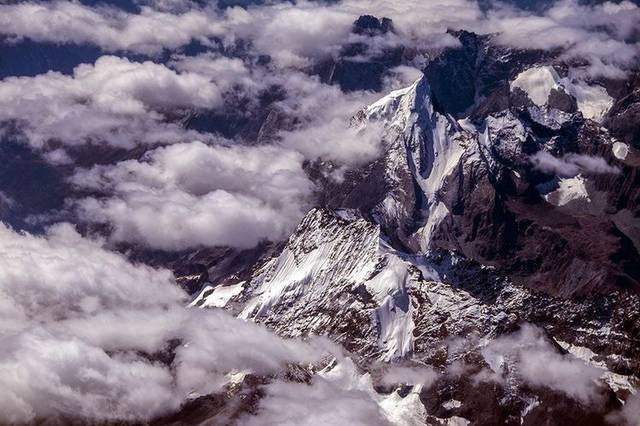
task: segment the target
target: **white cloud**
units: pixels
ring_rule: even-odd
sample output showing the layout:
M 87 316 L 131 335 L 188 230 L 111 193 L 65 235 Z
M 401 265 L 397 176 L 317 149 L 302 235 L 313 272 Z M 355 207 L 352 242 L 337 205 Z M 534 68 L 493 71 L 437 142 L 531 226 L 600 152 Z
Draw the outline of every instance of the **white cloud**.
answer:
M 333 362 L 313 376 L 308 383 L 289 383 L 282 381 L 276 381 L 265 387 L 266 397 L 260 401 L 256 414 L 240 418 L 240 425 L 247 426 L 268 424 L 287 425 L 391 425 L 403 425 L 424 424 L 426 412 L 419 396 L 421 390 L 431 385 L 437 377 L 436 373 L 428 367 L 404 367 L 384 365 L 377 366 L 383 369 L 380 376 L 376 370 L 373 375 L 381 378 L 380 384 L 396 387 L 401 384 L 415 385 L 409 395 L 401 396 L 395 391 L 385 395 L 377 393 L 374 388 L 374 381 L 370 373 L 361 371 L 351 359 L 337 355 Z
M 140 14 L 127 13 L 115 8 L 94 8 L 77 3 L 57 0 L 49 2 L 27 2 L 11 5 L 0 5 L 0 32 L 19 37 L 27 37 L 37 41 L 49 41 L 61 43 L 91 43 L 110 51 L 126 50 L 150 54 L 157 54 L 164 48 L 173 49 L 189 43 L 193 39 L 207 40 L 222 33 L 222 29 L 210 15 L 200 10 L 187 11 L 180 14 L 175 14 L 158 11 L 148 7 L 143 7 Z
M 282 132 L 282 145 L 301 152 L 309 159 L 321 158 L 348 165 L 363 164 L 374 159 L 380 154 L 382 137 L 382 128 L 374 123 L 364 128 L 351 128 L 343 117 L 334 117 L 325 122 L 318 120 L 312 123 L 307 127 L 297 130 Z
M 385 92 L 389 92 L 393 90 L 397 90 L 411 85 L 423 75 L 422 71 L 419 69 L 414 67 L 401 65 L 390 69 L 388 74 L 385 78 Z
M 173 278 L 168 271 L 159 271 L 147 267 L 130 265 L 124 258 L 98 249 L 97 244 L 84 239 L 67 223 L 50 228 L 47 240 L 27 235 L 19 236 L 1 224 L 0 231 L 2 237 L 0 279 L 4 296 L 12 300 L 18 318 L 28 317 L 29 311 L 37 311 L 39 317 L 54 320 L 95 312 L 105 307 L 126 304 L 143 307 L 166 301 L 180 301 L 180 290 L 166 291 Z M 1 323 L 0 330 L 14 328 L 13 321 Z M 80 254 L 85 250 L 94 252 L 91 258 Z M 139 286 L 131 286 L 131 282 L 147 283 Z M 20 314 L 20 308 L 29 308 Z M 103 292 L 106 285 L 111 291 Z
M 167 369 L 140 359 L 110 356 L 103 350 L 87 344 L 75 338 L 52 335 L 45 330 L 35 328 L 16 335 L 3 338 L 3 347 L 0 351 L 0 384 L 4 397 L 0 405 L 0 420 L 19 423 L 45 418 L 55 419 L 63 414 L 107 420 L 137 420 L 152 417 L 166 410 L 176 409 L 181 399 L 173 395 L 172 376 Z
M 170 250 L 198 246 L 215 246 L 222 245 L 245 248 L 253 246 L 262 240 L 277 240 L 285 238 L 306 211 L 308 201 L 313 189 L 302 168 L 304 158 L 297 152 L 270 146 L 249 147 L 243 146 L 209 146 L 199 142 L 162 147 L 147 153 L 145 161 L 128 160 L 113 166 L 98 166 L 90 170 L 78 171 L 71 180 L 78 186 L 105 191 L 113 195 L 104 199 L 86 198 L 78 202 L 80 217 L 84 220 L 109 223 L 113 226 L 112 240 L 144 243 L 150 247 Z
M 390 366 L 384 373 L 382 377 L 381 383 L 388 386 L 403 384 L 408 385 L 421 385 L 425 387 L 429 387 L 435 382 L 439 375 L 434 370 L 429 367 L 424 367 Z
M 178 288 L 169 272 L 131 263 L 122 256 L 105 250 L 99 242 L 82 238 L 70 225 L 62 224 L 52 228 L 44 238 L 17 233 L 0 224 L 0 338 L 3 343 L 0 349 L 0 423 L 33 421 L 46 418 L 54 421 L 66 416 L 78 419 L 142 421 L 173 411 L 193 392 L 202 394 L 219 391 L 228 380 L 224 375 L 237 370 L 269 375 L 279 371 L 288 363 L 306 363 L 315 362 L 334 349 L 322 340 L 306 343 L 281 339 L 260 326 L 236 319 L 221 311 L 184 308 L 185 296 Z M 175 350 L 176 356 L 170 366 L 154 360 L 153 353 L 166 349 L 171 339 L 178 339 L 180 344 Z M 145 351 L 151 357 L 142 357 L 138 351 Z M 249 350 L 259 346 L 260 351 Z
M 535 168 L 547 173 L 552 173 L 562 177 L 573 177 L 581 173 L 590 174 L 608 174 L 606 173 L 617 174 L 621 172 L 618 167 L 609 165 L 604 158 L 586 155 L 571 153 L 567 154 L 560 158 L 556 157 L 549 153 L 544 151 L 540 151 L 529 158 Z
M 252 7 L 247 10 L 237 7 L 226 12 L 225 28 L 236 38 L 252 40 L 257 51 L 270 56 L 279 67 L 306 67 L 315 59 L 337 53 L 350 31 L 352 23 L 357 17 L 332 7 L 320 6 L 312 2 L 302 1 L 295 4 L 285 3 L 277 3 L 264 6 Z
M 317 425 L 336 426 L 348 425 L 359 426 L 379 426 L 391 424 L 385 418 L 378 405 L 365 391 L 357 389 L 345 389 L 338 384 L 318 376 L 310 384 L 298 383 L 287 383 L 279 381 L 268 386 L 266 390 L 266 397 L 261 402 L 256 416 L 244 417 L 240 423 L 244 426 L 260 426 L 265 424 L 287 426 L 313 426 Z
M 483 15 L 476 1 L 466 0 L 446 0 L 428 1 L 412 0 L 400 2 L 381 2 L 374 0 L 344 0 L 338 4 L 338 8 L 349 12 L 356 16 L 369 14 L 380 17 L 387 17 L 393 20 L 394 27 L 403 38 L 407 44 L 421 48 L 438 48 L 456 46 L 460 43 L 452 36 L 445 32 L 449 29 L 459 29 L 468 24 L 482 19 Z
M 80 4 L 61 1 L 0 5 L 0 32 L 15 37 L 28 37 L 37 41 L 51 41 L 61 43 L 92 43 L 109 51 L 126 50 L 149 54 L 159 53 L 163 48 L 175 49 L 195 39 L 209 44 L 219 37 L 227 46 L 239 39 L 250 40 L 259 52 L 271 55 L 279 66 L 305 66 L 311 60 L 336 53 L 349 35 L 353 21 L 362 14 L 392 17 L 404 42 L 417 46 L 449 46 L 457 43 L 453 37 L 445 34 L 447 28 L 482 17 L 476 2 L 465 0 L 442 0 L 435 2 L 412 1 L 394 4 L 363 0 L 349 0 L 332 4 L 320 4 L 309 1 L 300 1 L 295 4 L 283 3 L 271 3 L 241 7 L 233 7 L 222 10 L 211 7 L 197 7 L 191 2 L 153 2 L 153 7 L 143 6 L 139 14 L 129 13 L 113 8 L 84 6 Z
M 17 122 L 33 146 L 41 148 L 50 140 L 57 140 L 65 144 L 80 144 L 89 141 L 100 142 L 123 147 L 131 147 L 139 143 L 174 142 L 183 138 L 202 136 L 197 133 L 185 131 L 177 125 L 164 123 L 163 111 L 182 108 L 212 108 L 220 105 L 222 101 L 219 88 L 206 77 L 191 72 L 177 73 L 162 65 L 150 62 L 138 63 L 112 56 L 102 56 L 94 65 L 84 64 L 77 67 L 72 77 L 53 72 L 33 77 L 11 77 L 0 81 L 0 122 Z
M 247 426 L 270 424 L 285 425 L 351 425 L 389 425 L 387 414 L 384 410 L 384 397 L 375 392 L 370 374 L 361 372 L 351 359 L 338 356 L 336 360 L 313 377 L 309 383 L 288 383 L 278 380 L 266 387 L 266 397 L 260 402 L 256 415 L 241 417 L 240 424 Z
M 516 363 L 516 374 L 531 385 L 547 387 L 562 392 L 584 404 L 594 404 L 600 402 L 602 389 L 598 384 L 598 380 L 602 373 L 602 370 L 586 364 L 581 360 L 568 356 L 564 356 L 556 349 L 550 343 L 542 330 L 529 324 L 523 324 L 520 330 L 513 334 L 500 337 L 492 341 L 482 349 L 482 354 L 494 373 L 500 375 L 504 374 L 502 367 L 507 363 Z M 495 381 L 495 376 L 484 371 L 483 375 Z
M 350 166 L 363 164 L 376 158 L 381 153 L 382 128 L 374 125 L 361 128 L 350 126 L 349 119 L 366 105 L 374 101 L 378 96 L 372 93 L 363 92 L 343 93 L 338 87 L 321 83 L 317 78 L 308 76 L 299 72 L 292 71 L 287 74 L 284 80 L 273 80 L 281 83 L 287 94 L 286 98 L 276 104 L 286 115 L 296 118 L 296 125 L 288 129 L 284 129 L 279 132 L 279 145 L 301 152 L 307 159 L 315 160 L 319 158 Z
M 186 56 L 180 55 L 175 57 L 170 63 L 172 67 L 181 72 L 189 72 L 204 76 L 215 82 L 220 89 L 224 92 L 230 91 L 236 86 L 240 87 L 249 94 L 256 94 L 257 89 L 264 88 L 259 79 L 262 75 L 258 76 L 254 76 L 255 71 L 250 69 L 241 59 L 224 57 L 214 53 L 209 52 L 195 56 Z
M 638 426 L 640 423 L 640 393 L 637 392 L 629 396 L 620 410 L 607 416 L 607 420 L 612 424 L 631 426 Z
M 367 0 L 345 0 L 333 3 L 320 3 L 301 1 L 294 3 L 278 3 L 251 7 L 247 9 L 235 8 L 225 14 L 225 26 L 228 32 L 241 39 L 252 40 L 257 51 L 271 56 L 279 67 L 306 67 L 318 59 L 336 55 L 345 42 L 363 42 L 369 44 L 373 51 L 400 45 L 421 50 L 456 46 L 460 43 L 445 31 L 449 28 L 459 28 L 462 24 L 482 18 L 482 14 L 476 2 L 467 0 L 444 0 L 425 2 L 419 0 L 399 2 L 382 2 Z M 353 22 L 361 15 L 369 15 L 392 18 L 397 34 L 366 38 L 350 35 Z
M 617 4 L 606 2 L 600 4 L 584 5 L 575 0 L 560 0 L 542 15 L 538 15 L 507 8 L 495 10 L 490 13 L 487 20 L 481 21 L 476 25 L 478 31 L 489 33 L 499 33 L 498 42 L 526 49 L 562 49 L 564 59 L 582 58 L 589 61 L 589 65 L 581 70 L 588 77 L 596 78 L 602 76 L 616 78 L 625 77 L 625 70 L 638 62 L 637 52 L 640 47 L 637 42 L 629 41 L 630 37 L 640 24 L 640 8 L 627 0 Z
M 42 41 L 92 43 L 108 50 L 126 50 L 150 54 L 158 53 L 164 48 L 175 49 L 197 39 L 208 45 L 219 39 L 224 46 L 233 46 L 241 39 L 256 52 L 270 55 L 278 67 L 306 67 L 319 58 L 335 55 L 346 41 L 354 38 L 350 33 L 352 23 L 359 15 L 368 14 L 393 19 L 397 34 L 369 39 L 366 43 L 400 45 L 424 51 L 454 46 L 459 42 L 445 31 L 449 29 L 466 29 L 487 34 L 499 33 L 498 42 L 522 48 L 564 49 L 566 58 L 581 58 L 589 60 L 589 66 L 583 70 L 589 76 L 621 77 L 631 64 L 637 64 L 638 43 L 632 41 L 640 21 L 640 8 L 629 1 L 584 5 L 575 0 L 560 0 L 543 13 L 527 12 L 495 2 L 488 13 L 483 12 L 477 1 L 457 0 L 382 2 L 371 0 L 344 0 L 340 2 L 322 3 L 299 1 L 294 4 L 278 2 L 222 9 L 197 6 L 192 2 L 149 2 L 156 7 L 143 6 L 139 15 L 104 7 L 95 8 L 67 2 L 29 3 L 0 6 L 0 33 Z

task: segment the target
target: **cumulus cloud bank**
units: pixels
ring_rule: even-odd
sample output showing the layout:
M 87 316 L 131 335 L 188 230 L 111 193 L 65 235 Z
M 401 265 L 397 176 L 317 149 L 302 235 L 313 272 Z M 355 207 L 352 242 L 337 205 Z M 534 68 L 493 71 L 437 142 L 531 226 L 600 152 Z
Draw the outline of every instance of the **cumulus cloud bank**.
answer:
M 221 104 L 222 100 L 219 88 L 207 78 L 194 73 L 178 73 L 162 65 L 149 62 L 137 63 L 114 56 L 105 56 L 98 59 L 95 64 L 84 64 L 77 67 L 71 77 L 53 72 L 33 77 L 10 77 L 0 81 L 0 123 L 17 123 L 31 145 L 41 149 L 51 140 L 68 145 L 82 144 L 90 141 L 131 148 L 139 143 L 165 143 L 203 136 L 195 132 L 184 131 L 179 125 L 164 122 L 163 112 L 170 109 L 189 108 L 212 108 Z
M 630 64 L 637 63 L 637 42 L 633 42 L 640 19 L 640 8 L 629 1 L 582 4 L 576 0 L 559 0 L 543 12 L 523 11 L 498 2 L 482 3 L 470 0 L 444 0 L 425 2 L 415 0 L 391 3 L 368 0 L 344 0 L 339 2 L 321 3 L 301 1 L 294 4 L 281 2 L 224 8 L 196 6 L 192 1 L 149 2 L 136 13 L 128 13 L 112 8 L 94 8 L 75 3 L 59 1 L 40 3 L 26 3 L 0 6 L 0 32 L 12 37 L 26 37 L 39 41 L 92 43 L 108 51 L 125 50 L 154 55 L 165 49 L 175 49 L 196 40 L 207 46 L 233 46 L 239 41 L 247 42 L 256 53 L 270 55 L 279 67 L 307 67 L 314 59 L 334 55 L 350 36 L 351 23 L 359 16 L 365 14 L 389 17 L 395 21 L 396 34 L 366 40 L 371 43 L 433 49 L 456 45 L 456 39 L 446 33 L 447 29 L 470 29 L 480 33 L 497 34 L 499 42 L 520 48 L 561 49 L 568 59 L 579 58 L 589 61 L 584 71 L 591 76 L 621 77 Z
M 372 51 L 401 45 L 415 56 L 413 66 L 420 66 L 439 49 L 458 44 L 447 29 L 468 29 L 487 34 L 498 34 L 494 39 L 508 45 L 524 48 L 561 49 L 567 59 L 581 59 L 588 65 L 581 70 L 588 76 L 622 77 L 631 65 L 637 63 L 636 29 L 640 24 L 640 8 L 629 2 L 582 5 L 573 0 L 560 0 L 542 13 L 526 12 L 494 2 L 488 9 L 471 0 L 408 1 L 389 3 L 366 0 L 344 0 L 330 3 L 309 2 L 256 4 L 223 8 L 186 1 L 145 2 L 137 14 L 110 7 L 92 7 L 73 2 L 28 2 L 0 6 L 0 33 L 11 39 L 27 38 L 60 43 L 91 43 L 111 52 L 122 50 L 150 55 L 179 48 L 197 40 L 210 51 L 194 58 L 175 51 L 166 66 L 147 62 L 140 64 L 113 57 L 102 57 L 93 65 L 81 65 L 71 77 L 52 73 L 30 78 L 10 78 L 0 82 L 0 122 L 22 130 L 34 146 L 41 147 L 49 140 L 69 144 L 96 141 L 129 148 L 139 143 L 169 143 L 207 139 L 208 135 L 184 130 L 181 124 L 166 119 L 165 110 L 213 108 L 222 106 L 226 93 L 238 89 L 248 102 L 256 103 L 262 90 L 279 85 L 286 92 L 285 109 L 310 128 L 308 134 L 300 131 L 304 126 L 300 126 L 285 136 L 285 144 L 296 144 L 301 152 L 311 156 L 336 154 L 334 159 L 349 163 L 363 156 L 368 159 L 376 149 L 370 138 L 358 134 L 361 144 L 338 143 L 355 138 L 336 117 L 357 111 L 367 100 L 362 95 L 357 106 L 349 96 L 334 96 L 329 110 L 306 114 L 303 103 L 312 104 L 325 95 L 307 90 L 315 83 L 307 77 L 306 83 L 295 70 L 306 72 L 321 60 L 336 56 L 345 45 L 353 42 L 369 44 Z M 352 33 L 352 22 L 363 13 L 393 18 L 395 31 L 370 37 Z M 401 66 L 386 75 L 387 86 L 404 82 L 416 73 L 411 67 Z M 56 164 L 69 162 L 60 151 L 49 159 Z M 265 57 L 269 57 L 268 66 L 255 65 Z M 344 147 L 356 148 L 355 152 L 342 152 Z M 240 52 L 243 58 L 225 57 Z M 330 90 L 315 84 L 325 94 Z M 22 96 L 28 89 L 30 97 Z
M 637 40 L 637 29 L 640 24 L 640 7 L 628 1 L 616 2 L 595 2 L 591 5 L 583 4 L 576 0 L 562 0 L 554 3 L 548 10 L 541 14 L 527 13 L 509 8 L 499 8 L 490 12 L 486 21 L 479 24 L 487 26 L 485 31 L 498 33 L 498 40 L 505 44 L 526 49 L 560 49 L 566 59 L 585 59 L 588 65 L 580 70 L 583 74 L 592 78 L 602 77 L 619 78 L 624 77 L 626 69 L 639 62 L 637 53 L 640 46 Z
M 149 7 L 142 7 L 140 14 L 127 13 L 117 8 L 94 8 L 77 3 L 57 0 L 50 2 L 28 2 L 0 6 L 0 22 L 1 32 L 16 37 L 27 37 L 36 41 L 51 41 L 61 43 L 91 43 L 110 51 L 125 50 L 151 54 L 159 53 L 163 48 L 173 49 L 189 43 L 193 38 L 205 41 L 210 37 L 221 34 L 222 30 L 207 14 L 197 11 L 192 11 L 176 14 L 155 10 Z
M 315 79 L 296 74 L 295 84 L 287 87 L 290 96 L 279 104 L 286 114 L 294 114 L 300 121 L 293 129 L 280 131 L 278 144 L 301 153 L 310 160 L 320 159 L 333 161 L 339 164 L 352 166 L 362 164 L 372 160 L 381 153 L 382 143 L 382 126 L 374 123 L 363 127 L 351 126 L 348 119 L 363 107 L 363 99 L 372 99 L 371 95 L 367 96 L 361 93 L 348 95 L 341 92 L 339 88 L 322 84 Z
M 236 370 L 267 374 L 279 370 L 286 362 L 303 363 L 314 362 L 325 355 L 328 347 L 281 339 L 257 325 L 238 320 L 222 312 L 184 308 L 185 296 L 175 284 L 170 272 L 130 263 L 123 256 L 104 250 L 99 242 L 84 239 L 68 224 L 56 225 L 43 237 L 16 233 L 0 223 L 0 337 L 3 343 L 0 349 L 0 422 L 26 422 L 44 418 L 54 421 L 67 418 L 102 420 L 144 420 L 176 410 L 188 395 L 216 392 L 229 380 L 225 375 Z M 168 349 L 170 340 L 179 341 L 173 361 L 164 364 L 154 354 Z M 260 347 L 260 351 L 248 350 L 252 347 Z
M 171 250 L 201 246 L 226 245 L 236 247 L 250 247 L 263 240 L 283 239 L 306 211 L 313 189 L 302 168 L 304 161 L 320 159 L 351 166 L 373 160 L 380 152 L 380 130 L 373 125 L 363 129 L 350 127 L 347 119 L 374 95 L 359 93 L 345 94 L 339 88 L 321 83 L 318 78 L 296 71 L 280 74 L 268 74 L 259 68 L 251 69 L 239 59 L 204 54 L 196 57 L 177 57 L 170 63 L 173 68 L 150 62 L 137 63 L 113 56 L 103 56 L 93 65 L 79 65 L 71 76 L 53 73 L 32 77 L 8 78 L 0 82 L 1 104 L 7 107 L 0 112 L 0 120 L 10 124 L 19 123 L 19 128 L 33 147 L 44 150 L 44 158 L 56 165 L 74 164 L 64 148 L 89 143 L 104 144 L 130 149 L 140 144 L 176 144 L 148 152 L 143 161 L 130 160 L 113 166 L 98 166 L 90 171 L 78 171 L 72 181 L 80 188 L 100 191 L 103 197 L 85 198 L 76 204 L 81 219 L 111 225 L 113 240 L 142 243 L 150 247 Z M 165 113 L 183 109 L 210 109 L 220 106 L 223 94 L 237 89 L 256 100 L 260 91 L 271 86 L 283 87 L 286 96 L 273 107 L 296 124 L 277 134 L 271 146 L 242 146 L 215 136 L 184 129 L 181 124 L 169 121 Z M 184 143 L 196 139 L 210 143 Z
M 295 151 L 269 146 L 246 147 L 240 146 L 206 145 L 200 142 L 191 142 L 156 149 L 147 153 L 143 161 L 129 160 L 110 166 L 97 166 L 91 169 L 78 171 L 71 180 L 80 187 L 103 191 L 110 195 L 103 198 L 84 198 L 76 203 L 81 218 L 88 221 L 110 223 L 113 229 L 111 237 L 114 241 L 140 242 L 154 248 L 173 250 L 201 246 L 228 246 L 244 248 L 250 247 L 263 240 L 276 240 L 284 238 L 306 211 L 313 187 L 302 169 L 304 157 Z

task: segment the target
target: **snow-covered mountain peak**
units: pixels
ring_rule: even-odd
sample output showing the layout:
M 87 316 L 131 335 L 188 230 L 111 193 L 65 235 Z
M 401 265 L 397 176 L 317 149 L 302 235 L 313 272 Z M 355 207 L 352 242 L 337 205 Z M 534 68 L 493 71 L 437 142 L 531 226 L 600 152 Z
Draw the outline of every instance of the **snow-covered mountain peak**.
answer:
M 433 112 L 433 106 L 431 98 L 429 85 L 425 76 L 422 76 L 414 82 L 411 86 L 393 91 L 388 94 L 364 109 L 365 116 L 367 120 L 385 121 L 386 127 L 402 131 L 406 131 L 411 124 L 416 114 L 424 112 L 430 116 Z
M 394 91 L 364 109 L 361 115 L 363 125 L 371 121 L 382 122 L 385 129 L 383 139 L 387 149 L 383 157 L 384 167 L 384 176 L 388 189 L 386 196 L 372 211 L 373 216 L 385 229 L 392 228 L 400 229 L 397 237 L 418 249 L 428 249 L 430 235 L 437 224 L 448 214 L 448 210 L 438 199 L 438 194 L 446 178 L 457 166 L 466 150 L 473 147 L 473 140 L 477 137 L 472 132 L 465 130 L 450 116 L 441 114 L 434 108 L 430 86 L 424 75 L 407 88 Z M 416 223 L 416 210 L 422 211 Z M 411 227 L 413 236 L 403 230 Z
M 292 336 L 315 334 L 345 335 L 352 349 L 388 360 L 403 357 L 412 351 L 413 309 L 409 299 L 409 290 L 421 277 L 420 273 L 401 258 L 381 238 L 379 226 L 351 215 L 324 209 L 313 209 L 305 216 L 280 253 L 267 261 L 257 270 L 239 298 L 242 307 L 240 316 L 269 324 L 285 335 Z

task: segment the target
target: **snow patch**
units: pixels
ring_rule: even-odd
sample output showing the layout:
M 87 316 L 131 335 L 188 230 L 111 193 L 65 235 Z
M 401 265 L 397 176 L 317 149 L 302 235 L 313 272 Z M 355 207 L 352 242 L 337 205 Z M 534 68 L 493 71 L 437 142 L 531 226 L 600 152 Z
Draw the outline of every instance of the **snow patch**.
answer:
M 531 107 L 533 108 L 528 108 L 529 114 L 534 121 L 551 129 L 558 130 L 562 127 L 563 124 L 570 121 L 572 117 L 572 115 L 554 108 L 547 108 Z
M 627 144 L 620 142 L 615 142 L 612 146 L 612 151 L 615 157 L 621 160 L 625 160 L 629 152 L 629 147 Z
M 387 265 L 372 279 L 364 284 L 380 305 L 376 310 L 376 319 L 379 332 L 379 343 L 383 350 L 383 359 L 387 361 L 403 357 L 411 352 L 413 348 L 413 331 L 415 326 L 412 318 L 413 310 L 408 291 L 410 285 L 407 264 L 396 256 L 392 255 L 386 255 Z
M 535 408 L 541 404 L 539 400 L 537 398 L 533 398 L 529 400 L 527 405 L 524 409 L 521 415 L 520 423 L 524 425 L 524 418 Z
M 448 409 L 453 409 L 458 408 L 462 406 L 462 402 L 458 400 L 452 399 L 451 399 L 442 404 L 443 408 Z
M 470 421 L 462 417 L 454 416 L 451 417 L 446 419 L 437 418 L 440 422 L 440 424 L 447 426 L 465 426 L 471 423 L 470 422 Z
M 365 108 L 365 114 L 368 119 L 383 120 L 390 119 L 395 115 L 401 100 L 406 95 L 415 90 L 417 85 L 421 79 L 417 79 L 411 86 L 397 90 L 391 92 L 387 95 Z
M 362 286 L 375 302 L 369 309 L 371 321 L 368 325 L 374 334 L 376 344 L 380 349 L 380 357 L 387 361 L 404 357 L 413 350 L 413 307 L 410 302 L 409 290 L 415 278 L 409 270 L 407 263 L 380 236 L 379 227 L 360 219 L 347 222 L 322 209 L 316 209 L 308 213 L 290 239 L 281 254 L 265 265 L 251 283 L 251 297 L 240 314 L 241 318 L 262 319 L 268 320 L 273 315 L 282 315 L 282 309 L 303 312 L 308 307 L 314 307 L 322 312 L 349 308 L 340 306 L 341 301 L 331 297 Z M 305 330 L 313 329 L 316 319 L 318 327 L 335 320 L 316 314 L 312 320 L 305 322 Z M 297 335 L 296 330 L 287 330 L 293 335 Z
M 431 236 L 434 230 L 448 213 L 446 206 L 438 201 L 437 195 L 447 177 L 455 170 L 468 147 L 474 145 L 470 142 L 475 129 L 470 121 L 455 122 L 451 117 L 441 115 L 434 110 L 427 81 L 422 77 L 411 86 L 391 93 L 364 109 L 364 116 L 369 120 L 384 120 L 386 142 L 389 149 L 386 156 L 386 178 L 396 187 L 380 204 L 379 209 L 382 216 L 390 218 L 399 218 L 406 214 L 406 207 L 403 198 L 407 175 L 414 178 L 426 198 L 425 210 L 429 213 L 425 223 L 417 234 L 420 246 L 424 251 L 428 249 Z
M 429 215 L 426 223 L 419 232 L 422 237 L 422 245 L 423 251 L 427 249 L 431 240 L 433 233 L 443 221 L 450 213 L 448 209 L 444 203 L 438 201 L 429 205 Z
M 394 425 L 411 426 L 420 426 L 425 424 L 426 410 L 420 399 L 420 394 L 421 386 L 414 386 L 408 395 L 403 398 L 396 392 L 381 400 L 379 404 L 388 420 Z
M 206 308 L 215 307 L 224 308 L 233 297 L 238 295 L 242 292 L 245 282 L 245 280 L 236 284 L 227 286 L 220 286 L 214 287 L 210 286 L 206 286 L 189 306 L 192 307 L 197 307 Z
M 522 72 L 511 82 L 510 86 L 511 90 L 518 88 L 525 92 L 534 104 L 540 107 L 546 105 L 550 94 L 553 89 L 561 90 L 560 77 L 552 66 L 543 66 L 531 68 Z
M 567 79 L 563 79 L 564 83 L 568 88 L 569 92 L 576 100 L 578 109 L 584 117 L 595 121 L 600 122 L 613 104 L 613 98 L 609 95 L 604 87 L 597 85 L 588 85 L 584 82 L 578 82 L 571 84 Z
M 586 179 L 579 175 L 572 178 L 561 178 L 559 181 L 559 185 L 558 189 L 543 196 L 547 202 L 556 206 L 563 206 L 575 200 L 584 200 L 588 202 L 591 202 L 588 192 L 585 185 Z
M 298 297 L 322 298 L 337 282 L 348 283 L 364 282 L 373 272 L 377 262 L 376 255 L 380 230 L 361 219 L 342 225 L 333 217 L 330 226 L 321 226 L 322 221 L 327 219 L 328 214 L 316 209 L 308 213 L 299 226 L 280 255 L 265 266 L 261 275 L 254 281 L 256 286 L 252 292 L 254 296 L 242 312 L 241 317 L 261 317 L 267 315 L 275 305 L 295 301 Z

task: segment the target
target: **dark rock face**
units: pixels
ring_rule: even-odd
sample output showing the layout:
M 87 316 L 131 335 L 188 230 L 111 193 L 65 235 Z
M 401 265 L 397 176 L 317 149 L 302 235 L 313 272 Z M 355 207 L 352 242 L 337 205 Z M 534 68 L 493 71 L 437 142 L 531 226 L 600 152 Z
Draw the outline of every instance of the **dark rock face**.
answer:
M 632 145 L 640 150 L 640 76 L 636 76 L 630 83 L 631 89 L 629 93 L 617 100 L 609 112 L 604 122 L 606 126 L 615 137 L 620 140 Z
M 551 56 L 548 52 L 530 50 L 526 51 L 515 50 L 500 46 L 491 42 L 492 36 L 481 36 L 465 31 L 451 32 L 458 38 L 461 45 L 455 48 L 449 48 L 428 64 L 424 70 L 425 75 L 431 86 L 436 108 L 443 113 L 449 113 L 456 117 L 468 115 L 470 109 L 487 98 L 494 97 L 490 102 L 494 104 L 499 101 L 495 97 L 504 86 L 521 71 L 535 63 Z M 498 110 L 503 108 L 495 108 L 485 107 L 485 109 Z
M 386 48 L 379 52 L 373 51 L 368 42 L 373 42 L 375 38 L 382 38 L 386 35 L 394 32 L 392 20 L 385 18 L 378 18 L 368 15 L 363 15 L 354 22 L 352 30 L 353 34 L 360 36 L 362 40 L 346 44 L 342 49 L 337 58 L 332 58 L 317 66 L 317 71 L 323 81 L 333 84 L 338 84 L 345 91 L 366 90 L 381 91 L 383 84 L 384 75 L 390 68 L 400 65 L 405 62 L 406 56 L 411 54 L 402 46 Z
M 577 110 L 577 105 L 576 100 L 565 92 L 560 90 L 552 89 L 548 99 L 548 103 L 549 107 L 557 109 L 557 110 L 569 113 L 575 113 Z
M 566 297 L 596 293 L 605 293 L 617 288 L 640 290 L 638 273 L 629 268 L 629 264 L 639 264 L 640 258 L 636 249 L 630 246 L 628 237 L 619 231 L 611 219 L 589 216 L 548 208 L 541 202 L 530 204 L 525 201 L 525 194 L 507 198 L 484 176 L 471 173 L 459 173 L 450 184 L 454 187 L 467 188 L 459 192 L 453 202 L 458 208 L 453 214 L 450 228 L 436 237 L 443 247 L 460 250 L 466 255 L 488 264 L 494 264 L 511 274 L 514 279 L 525 284 L 532 289 Z M 615 260 L 624 257 L 624 263 Z
M 391 20 L 387 18 L 379 19 L 373 16 L 369 15 L 363 15 L 356 20 L 353 25 L 353 32 L 356 34 L 360 34 L 375 35 L 384 34 L 388 32 L 393 31 L 393 25 Z
M 634 217 L 638 216 L 637 169 L 628 167 L 620 174 L 586 175 L 607 206 L 591 212 L 552 206 L 540 197 L 534 186 L 536 182 L 548 180 L 553 176 L 540 174 L 527 163 L 525 152 L 510 152 L 501 148 L 500 139 L 504 140 L 504 135 L 491 143 L 491 156 L 502 162 L 493 166 L 486 162 L 468 162 L 449 177 L 445 199 L 452 213 L 451 222 L 434 237 L 442 247 L 457 250 L 484 263 L 497 265 L 521 282 L 534 289 L 565 297 L 604 292 L 619 288 L 639 290 L 640 276 L 630 265 L 640 262 L 637 249 L 636 224 L 621 232 L 615 215 L 624 210 Z M 578 121 L 572 127 L 548 134 L 548 130 L 541 131 L 532 125 L 531 143 L 536 151 L 551 139 L 557 144 L 557 156 L 572 152 L 606 158 L 609 163 L 617 163 L 604 141 L 605 137 L 593 125 Z M 521 175 L 515 176 L 512 169 Z M 622 198 L 628 203 L 619 203 Z
M 475 101 L 477 89 L 477 83 L 476 78 L 482 41 L 480 37 L 474 34 L 466 32 L 461 32 L 458 37 L 461 43 L 461 47 L 448 49 L 426 67 L 424 72 L 432 88 L 436 105 L 438 105 L 441 112 L 447 112 L 457 115 L 471 107 Z M 455 89 L 451 83 L 455 80 Z

